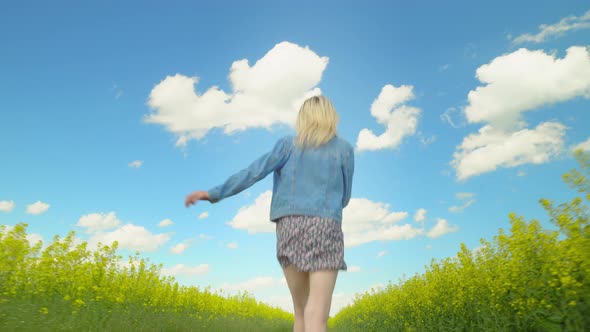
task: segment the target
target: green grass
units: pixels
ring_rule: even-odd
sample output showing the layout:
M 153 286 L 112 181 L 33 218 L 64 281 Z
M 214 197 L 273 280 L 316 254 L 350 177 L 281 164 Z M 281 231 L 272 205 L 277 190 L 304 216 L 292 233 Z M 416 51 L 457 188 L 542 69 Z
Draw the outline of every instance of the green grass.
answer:
M 186 311 L 176 311 L 172 308 L 162 308 L 155 310 L 145 307 L 134 305 L 109 304 L 105 302 L 99 302 L 89 303 L 79 308 L 59 298 L 50 301 L 43 299 L 16 299 L 0 303 L 0 331 L 75 331 L 79 332 L 130 331 L 213 331 L 235 332 L 242 331 L 292 331 L 292 322 L 279 319 L 244 318 L 218 315 L 208 315 L 204 312 Z

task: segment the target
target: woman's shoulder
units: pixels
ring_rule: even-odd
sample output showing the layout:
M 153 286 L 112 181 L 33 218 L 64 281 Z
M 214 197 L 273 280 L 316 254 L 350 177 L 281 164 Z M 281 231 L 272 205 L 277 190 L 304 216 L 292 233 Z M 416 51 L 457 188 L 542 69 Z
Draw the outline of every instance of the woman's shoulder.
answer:
M 347 151 L 354 151 L 353 146 L 345 139 L 339 136 L 334 137 L 337 139 L 339 146 L 341 146 L 341 148 Z
M 282 144 L 293 145 L 295 140 L 295 136 L 291 135 L 285 135 L 277 140 L 278 145 L 279 144 Z

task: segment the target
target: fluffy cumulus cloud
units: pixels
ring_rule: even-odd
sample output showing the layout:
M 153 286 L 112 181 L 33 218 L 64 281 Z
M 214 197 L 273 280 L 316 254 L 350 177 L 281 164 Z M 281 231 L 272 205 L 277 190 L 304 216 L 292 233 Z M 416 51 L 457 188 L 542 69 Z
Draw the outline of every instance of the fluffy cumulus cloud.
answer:
M 514 132 L 497 129 L 489 125 L 483 127 L 477 133 L 467 136 L 454 154 L 452 165 L 455 169 L 459 180 L 464 180 L 470 177 L 495 170 L 501 167 L 505 168 L 518 166 L 528 163 L 539 164 L 547 162 L 563 150 L 564 144 L 565 126 L 556 122 L 545 122 L 532 129 L 524 129 Z
M 379 135 L 374 134 L 372 130 L 365 128 L 360 131 L 357 139 L 356 146 L 358 151 L 369 150 L 392 149 L 400 145 L 404 137 L 415 134 L 420 113 L 420 109 L 404 104 L 414 98 L 413 86 L 403 85 L 399 87 L 395 87 L 392 85 L 385 85 L 380 93 L 371 106 L 371 115 L 378 121 L 376 122 L 385 127 L 385 131 Z
M 208 217 L 209 215 L 209 213 L 208 212 L 204 212 L 199 215 L 199 219 L 204 219 Z
M 36 202 L 27 206 L 26 211 L 28 214 L 37 215 L 45 213 L 49 208 L 50 206 L 49 204 L 39 201 Z
M 116 227 L 120 225 L 120 221 L 116 216 L 115 212 L 110 212 L 108 213 L 93 213 L 82 216 L 79 220 L 76 225 L 77 226 L 85 228 L 88 233 L 95 233 L 95 232 Z
M 108 232 L 101 232 L 95 233 L 88 241 L 90 247 L 95 247 L 99 242 L 105 244 L 110 244 L 117 240 L 120 249 L 127 249 L 135 251 L 147 252 L 156 251 L 170 239 L 170 234 L 160 233 L 162 234 L 154 234 L 145 228 L 144 227 L 131 224 L 127 224 Z
M 209 264 L 202 264 L 195 266 L 187 266 L 183 264 L 178 264 L 171 267 L 161 269 L 161 274 L 165 276 L 184 277 L 191 277 L 200 276 L 208 273 L 210 269 Z
M 587 48 L 575 46 L 567 49 L 566 55 L 562 58 L 540 51 L 532 51 L 523 48 L 509 54 L 500 56 L 477 69 L 476 76 L 484 85 L 469 92 L 467 105 L 464 110 L 465 117 L 471 123 L 482 123 L 483 127 L 476 133 L 467 136 L 457 148 L 451 165 L 455 168 L 458 180 L 462 180 L 501 168 L 509 168 L 529 163 L 538 164 L 548 162 L 564 150 L 564 139 L 566 127 L 559 122 L 551 121 L 539 124 L 536 128 L 528 128 L 522 113 L 537 109 L 543 106 L 562 102 L 576 98 L 590 98 L 590 53 Z
M 557 23 L 553 24 L 541 24 L 539 27 L 539 32 L 536 34 L 523 34 L 513 39 L 513 44 L 519 44 L 528 42 L 537 43 L 544 42 L 547 38 L 561 36 L 570 31 L 574 31 L 582 29 L 590 29 L 590 10 L 581 16 L 569 16 L 562 19 Z
M 14 201 L 10 200 L 11 201 L 5 200 L 1 201 L 0 202 L 0 211 L 5 212 L 9 212 L 13 210 L 15 206 L 15 205 Z
M 426 218 L 427 209 L 421 208 L 417 210 L 414 216 L 414 221 L 417 222 L 423 222 Z
M 192 139 L 202 139 L 212 128 L 221 128 L 226 135 L 250 128 L 269 128 L 276 124 L 294 125 L 299 106 L 306 98 L 320 93 L 318 86 L 329 59 L 318 55 L 309 48 L 287 42 L 283 42 L 276 45 L 251 66 L 246 58 L 233 62 L 230 69 L 229 78 L 232 88 L 232 92 L 226 92 L 215 86 L 210 87 L 200 94 L 195 91 L 195 85 L 200 80 L 196 77 L 189 77 L 179 74 L 167 77 L 153 88 L 148 99 L 148 105 L 154 111 L 144 117 L 146 122 L 162 125 L 170 132 L 177 136 L 177 145 L 182 146 Z
M 449 233 L 458 231 L 458 226 L 456 225 L 450 225 L 447 220 L 438 217 L 436 225 L 426 234 L 426 235 L 431 238 L 437 238 Z
M 345 247 L 355 247 L 369 242 L 380 241 L 408 240 L 425 234 L 424 226 L 416 227 L 414 223 L 400 223 L 408 217 L 410 213 L 403 211 L 391 211 L 390 205 L 382 202 L 376 202 L 363 198 L 352 198 L 347 206 L 343 211 L 342 227 L 344 235 Z M 256 198 L 254 203 L 240 208 L 232 221 L 228 222 L 231 227 L 244 230 L 251 234 L 275 231 L 275 224 L 269 221 L 269 214 L 272 191 L 266 191 Z M 418 218 L 427 212 L 419 210 L 417 214 Z
M 587 139 L 587 140 L 576 145 L 572 148 L 572 150 L 576 150 L 581 149 L 585 151 L 590 151 L 590 138 Z
M 506 129 L 512 129 L 520 124 L 522 112 L 533 110 L 541 106 L 565 101 L 577 97 L 590 98 L 590 53 L 586 47 L 569 47 L 564 58 L 557 58 L 540 50 L 534 51 L 522 48 L 512 53 L 495 58 L 491 63 L 482 66 L 477 69 L 476 76 L 484 85 L 469 92 L 468 97 L 469 105 L 464 109 L 467 120 L 472 123 L 486 122 L 497 128 Z
M 160 227 L 165 227 L 173 225 L 174 223 L 173 221 L 167 218 L 165 219 L 164 219 L 157 225 Z
M 157 250 L 169 240 L 171 235 L 163 233 L 159 234 L 153 234 L 144 227 L 131 224 L 122 224 L 113 211 L 109 213 L 94 213 L 82 216 L 76 225 L 86 229 L 85 231 L 91 235 L 87 242 L 90 248 L 96 248 L 99 243 L 110 245 L 117 240 L 119 248 L 145 252 Z
M 182 254 L 189 246 L 190 245 L 186 242 L 181 242 L 183 243 L 179 243 L 170 248 L 170 253 L 175 254 Z
M 399 222 L 407 218 L 408 212 L 391 212 L 389 204 L 380 202 L 376 202 L 363 198 L 353 198 L 343 212 L 343 221 L 342 226 L 344 237 L 346 247 L 353 247 L 375 241 L 389 241 L 406 239 L 411 239 L 423 233 L 423 229 L 414 227 L 408 223 L 400 225 Z
M 260 233 L 270 233 L 275 231 L 275 224 L 269 221 L 270 219 L 269 214 L 272 196 L 272 191 L 266 191 L 257 197 L 253 204 L 240 208 L 232 220 L 227 224 L 234 228 L 243 230 L 247 230 L 249 234 Z

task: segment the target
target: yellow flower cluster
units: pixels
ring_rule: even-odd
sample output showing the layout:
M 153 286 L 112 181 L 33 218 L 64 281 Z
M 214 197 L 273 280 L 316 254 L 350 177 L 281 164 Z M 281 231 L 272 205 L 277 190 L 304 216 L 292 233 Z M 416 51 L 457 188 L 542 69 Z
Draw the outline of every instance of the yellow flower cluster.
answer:
M 481 240 L 481 248 L 471 252 L 463 243 L 457 256 L 440 261 L 433 261 L 423 274 L 414 276 L 397 284 L 391 284 L 382 292 L 369 292 L 357 297 L 353 304 L 340 311 L 328 324 L 337 331 L 588 331 L 590 324 L 590 218 L 581 198 L 575 198 L 571 202 L 555 206 L 547 200 L 540 201 L 548 213 L 553 226 L 544 229 L 536 219 L 529 222 L 514 214 L 509 215 L 511 226 L 509 235 L 502 230 L 491 242 Z M 564 176 L 564 181 L 590 199 L 590 156 L 577 150 L 576 155 L 583 171 L 572 170 Z
M 201 331 L 216 330 L 221 326 L 242 326 L 249 324 L 253 326 L 265 326 L 271 331 L 291 326 L 293 319 L 292 315 L 281 310 L 256 301 L 250 294 L 244 293 L 234 296 L 225 296 L 220 292 L 179 285 L 173 277 L 161 276 L 161 266 L 154 265 L 137 254 L 129 259 L 129 264 L 121 264 L 121 257 L 117 253 L 117 242 L 110 245 L 100 245 L 96 251 L 89 251 L 86 243 L 74 245 L 74 232 L 70 232 L 65 238 L 54 237 L 53 242 L 42 250 L 41 242 L 32 247 L 26 237 L 26 224 L 17 224 L 10 232 L 0 225 L 0 314 L 0 330 L 39 330 L 38 326 L 31 326 L 37 319 L 44 330 L 153 330 L 158 323 L 162 330 L 197 330 Z M 142 320 L 137 315 L 148 317 L 162 317 L 156 322 L 153 318 Z M 58 325 L 48 327 L 44 320 Z M 15 319 L 19 315 L 24 315 L 22 319 Z M 113 323 L 114 317 L 119 317 L 117 322 Z M 73 320 L 72 314 L 79 319 Z

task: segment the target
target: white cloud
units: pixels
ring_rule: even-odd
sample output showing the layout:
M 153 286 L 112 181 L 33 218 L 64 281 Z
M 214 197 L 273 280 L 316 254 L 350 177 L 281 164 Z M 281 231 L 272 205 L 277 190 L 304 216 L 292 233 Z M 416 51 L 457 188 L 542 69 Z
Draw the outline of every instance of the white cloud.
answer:
M 376 257 L 379 258 L 380 258 L 386 255 L 387 253 L 387 251 L 382 251 L 378 253 Z
M 134 168 L 139 168 L 143 165 L 143 161 L 139 160 L 135 160 L 135 161 L 129 163 L 128 166 Z
M 237 229 L 247 230 L 249 234 L 271 232 L 275 232 L 275 224 L 271 222 L 269 214 L 272 195 L 272 191 L 266 191 L 257 197 L 254 204 L 240 208 L 233 220 L 227 223 L 230 226 Z
M 414 221 L 417 222 L 423 222 L 426 218 L 427 209 L 421 208 L 417 210 L 414 216 Z
M 307 47 L 302 47 L 285 41 L 276 45 L 251 67 L 246 59 L 233 62 L 229 76 L 233 92 L 227 93 L 215 86 L 210 87 L 200 95 L 194 91 L 194 86 L 198 81 L 198 77 L 189 77 L 179 74 L 167 77 L 152 89 L 147 104 L 155 111 L 145 116 L 145 122 L 159 124 L 178 137 L 177 145 L 182 146 L 192 139 L 202 139 L 212 128 L 223 128 L 225 135 L 250 128 L 269 128 L 275 124 L 294 125 L 298 109 L 304 99 L 321 93 L 317 87 L 329 61 L 327 57 L 321 57 Z
M 162 234 L 153 234 L 142 226 L 138 226 L 131 224 L 127 224 L 109 232 L 101 232 L 101 231 L 94 233 L 88 241 L 90 248 L 95 248 L 99 242 L 105 244 L 109 245 L 116 241 L 118 242 L 119 248 L 143 252 L 156 251 L 170 239 L 170 234 L 160 233 Z
M 232 243 L 228 243 L 227 246 L 230 249 L 237 249 L 238 247 L 238 243 L 236 242 L 230 242 Z
M 43 242 L 43 236 L 39 234 L 35 233 L 30 233 L 32 234 L 27 234 L 27 236 L 26 237 L 30 244 L 33 245 L 37 244 L 39 241 Z
M 277 307 L 285 311 L 286 312 L 293 313 L 293 305 L 291 296 L 289 295 L 287 289 L 287 292 L 282 292 L 287 294 L 283 295 L 275 295 L 268 297 L 263 297 L 259 298 L 257 295 L 256 298 L 265 303 L 271 306 Z
M 174 224 L 174 222 L 170 219 L 166 219 L 168 218 L 164 219 L 157 225 L 160 227 L 166 227 Z
M 189 246 L 187 242 L 181 242 L 183 243 L 178 243 L 178 244 L 170 248 L 170 253 L 175 254 L 182 254 Z
M 282 287 L 286 286 L 286 282 L 284 278 L 275 278 L 268 276 L 260 276 L 242 282 L 234 283 L 223 283 L 220 287 L 221 290 L 229 292 L 237 292 L 246 291 L 250 293 L 254 293 L 257 291 L 263 290 L 274 287 Z
M 102 230 L 114 228 L 120 225 L 120 220 L 116 216 L 115 212 L 111 212 L 107 214 L 103 213 L 93 213 L 82 216 L 76 224 L 76 226 L 82 227 L 86 228 L 86 233 L 94 233 Z
M 534 129 L 524 129 L 514 132 L 509 132 L 496 129 L 488 125 L 480 129 L 478 133 L 467 136 L 454 154 L 454 159 L 451 164 L 456 169 L 458 180 L 464 180 L 470 177 L 495 170 L 500 167 L 508 168 L 530 163 L 539 164 L 547 162 L 563 151 L 565 128 L 562 124 L 555 122 L 547 122 L 539 125 Z
M 119 269 L 123 269 L 125 268 L 130 269 L 132 265 L 133 266 L 136 268 L 139 268 L 141 264 L 141 261 L 133 258 L 134 257 L 130 257 L 125 259 L 121 258 L 117 263 L 117 267 L 118 265 Z
M 31 246 L 32 246 L 36 245 L 39 241 L 43 241 L 43 236 L 37 233 L 27 233 L 26 238 Z M 4 233 L 8 233 L 14 229 L 14 226 L 8 225 L 0 225 L 0 226 L 4 226 Z
M 422 229 L 415 228 L 409 224 L 399 225 L 395 224 L 408 217 L 408 212 L 390 212 L 388 203 L 374 202 L 364 198 L 353 198 L 343 212 L 343 221 L 342 226 L 344 237 L 345 247 L 352 247 L 375 241 L 388 241 L 406 239 L 410 239 L 422 233 Z
M 409 240 L 423 233 L 423 229 L 414 228 L 409 224 L 402 225 L 395 225 L 384 227 L 375 228 L 362 233 L 347 235 L 345 233 L 345 247 L 352 247 L 375 241 L 386 241 L 403 240 L 401 239 Z
M 578 97 L 590 98 L 590 54 L 585 47 L 574 46 L 567 49 L 566 57 L 557 59 L 553 56 L 540 51 L 531 51 L 523 48 L 509 54 L 497 57 L 490 63 L 477 68 L 476 76 L 484 85 L 469 92 L 468 97 L 469 104 L 464 110 L 468 121 L 472 123 L 487 122 L 497 128 L 513 130 L 521 125 L 521 113 L 532 110 L 544 105 L 565 101 Z
M 358 294 L 352 293 L 345 293 L 335 292 L 332 298 L 332 302 L 330 310 L 330 316 L 334 316 L 335 315 L 341 310 L 345 307 L 350 305 L 353 304 L 355 297 Z
M 378 291 L 376 292 L 383 290 L 386 286 L 386 285 L 382 283 L 378 283 L 373 285 L 368 289 L 372 291 Z
M 352 198 L 343 212 L 343 218 L 342 227 L 344 235 L 345 247 L 351 247 L 374 241 L 387 241 L 405 239 L 410 239 L 422 233 L 423 229 L 417 229 L 408 224 L 402 225 L 393 225 L 409 216 L 407 212 L 389 212 L 389 205 L 385 203 L 375 202 L 362 198 Z M 266 191 L 257 197 L 253 204 L 240 208 L 234 219 L 227 224 L 234 228 L 245 230 L 250 234 L 276 231 L 275 224 L 269 221 L 269 214 L 272 192 Z
M 435 142 L 436 142 L 437 138 L 436 135 L 433 135 L 429 137 L 424 136 L 422 133 L 419 133 L 418 136 L 419 139 L 421 144 L 425 146 L 427 146 Z
M 590 151 L 590 138 L 587 139 L 587 140 L 576 145 L 572 148 L 572 150 L 576 150 L 581 149 L 585 151 Z
M 483 252 L 482 252 L 486 247 L 486 245 L 480 245 L 470 250 L 474 256 L 478 256 L 483 254 Z
M 440 115 L 441 120 L 448 123 L 451 127 L 456 128 L 464 127 L 466 125 L 464 116 L 460 109 L 458 109 L 454 107 L 449 107 L 445 112 Z
M 361 267 L 359 266 L 348 266 L 347 268 L 347 272 L 356 273 L 354 272 L 359 272 L 361 271 Z
M 2 201 L 0 201 L 0 211 L 5 212 L 10 212 L 14 209 L 15 205 L 14 201 L 10 200 L 11 201 L 4 200 Z
M 397 87 L 388 84 L 383 87 L 381 92 L 371 106 L 371 113 L 378 123 L 386 127 L 385 131 L 381 135 L 377 136 L 369 129 L 365 128 L 360 131 L 357 140 L 356 146 L 358 151 L 369 150 L 392 149 L 400 145 L 404 137 L 409 136 L 414 134 L 416 130 L 420 113 L 420 109 L 405 105 L 406 102 L 414 98 L 413 90 L 413 86 L 404 85 Z
M 578 17 L 573 15 L 561 19 L 558 23 L 550 25 L 546 24 L 542 24 L 538 27 L 540 31 L 535 35 L 529 34 L 524 34 L 519 36 L 513 40 L 513 44 L 519 44 L 528 42 L 539 43 L 543 42 L 550 37 L 562 36 L 567 32 L 590 28 L 590 10 L 583 15 Z
M 437 223 L 427 234 L 428 237 L 433 238 L 437 238 L 448 233 L 455 232 L 459 231 L 458 230 L 458 226 L 456 225 L 450 226 L 447 220 L 440 218 L 438 218 Z
M 542 106 L 566 101 L 577 97 L 590 98 L 590 53 L 586 47 L 573 46 L 569 48 L 565 57 L 557 58 L 542 51 L 531 51 L 523 48 L 509 54 L 497 57 L 491 62 L 478 68 L 476 76 L 484 85 L 470 91 L 468 96 L 469 104 L 464 110 L 467 120 L 472 123 L 482 122 L 487 123 L 476 133 L 465 137 L 461 145 L 457 147 L 452 164 L 460 181 L 470 177 L 495 170 L 500 167 L 509 168 L 529 163 L 540 164 L 551 160 L 562 152 L 566 127 L 560 123 L 555 121 L 542 123 L 533 129 L 526 128 L 527 124 L 522 120 L 522 113 L 536 109 Z
M 209 216 L 208 212 L 204 212 L 199 215 L 199 219 L 204 219 L 208 217 Z
M 27 206 L 26 211 L 29 214 L 37 215 L 45 213 L 49 208 L 50 206 L 49 204 L 39 201 L 36 202 Z
M 465 202 L 465 203 L 461 205 L 457 205 L 449 207 L 448 210 L 449 212 L 456 213 L 462 212 L 468 207 L 473 204 L 476 200 L 474 199 L 472 199 Z
M 457 205 L 449 207 L 448 210 L 449 212 L 456 213 L 462 212 L 468 207 L 472 205 L 476 200 L 472 198 L 476 195 L 474 193 L 464 192 L 458 192 L 460 193 L 456 193 L 456 198 L 465 202 L 461 205 Z
M 178 264 L 169 268 L 164 268 L 161 270 L 161 274 L 167 276 L 173 276 L 177 277 L 180 276 L 189 277 L 193 277 L 203 275 L 209 272 L 210 268 L 208 264 L 201 264 L 197 266 L 187 266 L 183 264 Z
M 462 200 L 464 199 L 468 199 L 474 197 L 475 195 L 474 193 L 464 192 L 460 192 L 455 194 L 456 198 Z

